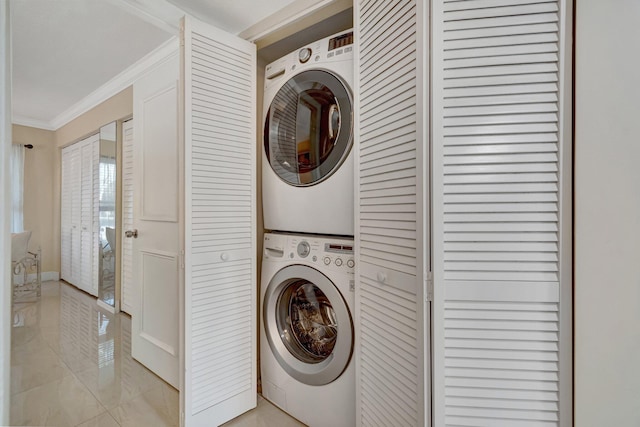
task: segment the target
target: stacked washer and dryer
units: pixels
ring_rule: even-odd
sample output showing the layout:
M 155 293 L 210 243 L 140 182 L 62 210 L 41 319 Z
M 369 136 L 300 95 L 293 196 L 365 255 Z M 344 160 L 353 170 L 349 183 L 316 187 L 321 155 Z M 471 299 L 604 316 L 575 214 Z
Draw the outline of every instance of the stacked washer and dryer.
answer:
M 265 71 L 263 168 L 262 181 L 264 226 L 268 231 L 264 237 L 261 292 L 261 371 L 263 396 L 288 413 L 311 427 L 355 425 L 355 370 L 353 358 L 354 342 L 354 275 L 353 236 L 354 231 L 352 86 L 353 82 L 353 31 L 346 31 L 303 47 L 268 65 Z

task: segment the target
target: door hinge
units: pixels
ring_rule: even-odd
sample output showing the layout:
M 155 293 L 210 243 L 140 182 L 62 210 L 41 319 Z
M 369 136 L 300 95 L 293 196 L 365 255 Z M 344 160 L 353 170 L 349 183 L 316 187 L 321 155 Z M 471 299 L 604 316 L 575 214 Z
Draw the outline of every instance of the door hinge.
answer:
M 185 413 L 183 412 L 181 412 L 180 417 L 180 426 L 183 427 L 184 427 L 185 423 Z
M 183 249 L 180 253 L 180 263 L 181 269 L 185 270 L 185 252 Z
M 433 278 L 433 272 L 430 271 L 425 273 L 426 295 L 426 301 L 432 302 L 433 300 L 434 287 Z

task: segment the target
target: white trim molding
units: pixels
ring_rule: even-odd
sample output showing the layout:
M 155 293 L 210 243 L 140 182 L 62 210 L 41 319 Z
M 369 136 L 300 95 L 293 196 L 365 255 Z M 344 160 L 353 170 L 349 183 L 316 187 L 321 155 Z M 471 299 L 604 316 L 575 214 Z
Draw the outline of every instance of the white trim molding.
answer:
M 52 123 L 42 120 L 34 119 L 26 116 L 18 115 L 12 115 L 12 124 L 18 125 L 41 129 L 53 131 L 57 130 L 50 124 Z

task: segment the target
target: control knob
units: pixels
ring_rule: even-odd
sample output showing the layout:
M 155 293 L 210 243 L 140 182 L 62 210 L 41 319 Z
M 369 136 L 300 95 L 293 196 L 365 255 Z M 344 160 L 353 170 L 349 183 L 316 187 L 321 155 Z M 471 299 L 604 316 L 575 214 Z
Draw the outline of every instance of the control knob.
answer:
M 310 251 L 310 246 L 307 241 L 302 241 L 298 244 L 297 248 L 297 252 L 300 257 L 305 258 L 309 255 Z
M 298 56 L 299 56 L 299 60 L 302 64 L 308 62 L 312 55 L 312 50 L 309 48 L 304 48 L 299 51 Z

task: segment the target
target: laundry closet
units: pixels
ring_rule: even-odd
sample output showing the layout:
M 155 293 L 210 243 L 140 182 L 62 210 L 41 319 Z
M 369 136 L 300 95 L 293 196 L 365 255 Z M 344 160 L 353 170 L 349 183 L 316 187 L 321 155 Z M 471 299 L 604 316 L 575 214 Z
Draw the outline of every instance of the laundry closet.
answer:
M 134 114 L 127 130 L 136 164 L 131 208 L 139 218 L 128 219 L 123 247 L 141 268 L 122 281 L 123 307 L 133 310 L 134 355 L 180 390 L 183 426 L 219 425 L 255 407 L 260 365 L 264 396 L 308 425 L 380 425 L 571 425 L 571 3 L 559 0 L 524 1 L 477 1 L 365 0 L 323 16 L 322 8 L 302 20 L 307 28 L 284 25 L 270 35 L 253 34 L 254 44 L 186 16 L 179 39 L 134 85 Z M 352 76 L 333 70 L 345 94 L 323 95 L 335 83 L 329 71 L 340 55 L 353 61 Z M 346 181 L 332 200 L 322 191 L 338 178 Z M 334 162 L 329 174 L 315 176 L 316 160 Z M 299 80 L 287 86 L 290 77 L 307 70 L 320 81 Z M 316 190 L 307 207 L 289 203 Z M 306 227 L 307 211 L 319 227 Z M 340 417 L 324 424 L 322 414 Z M 314 415 L 305 415 L 304 405 L 313 407 Z M 279 206 L 267 212 L 264 207 L 275 202 Z M 284 140 L 272 149 L 273 137 Z M 149 293 L 154 285 L 165 293 Z M 179 292 L 168 286 L 179 282 Z

